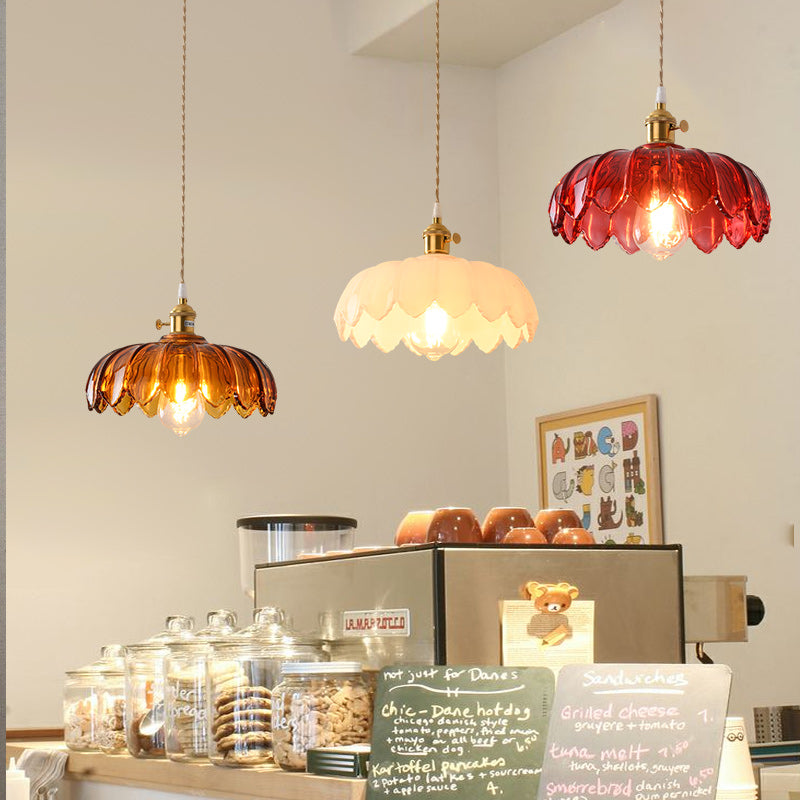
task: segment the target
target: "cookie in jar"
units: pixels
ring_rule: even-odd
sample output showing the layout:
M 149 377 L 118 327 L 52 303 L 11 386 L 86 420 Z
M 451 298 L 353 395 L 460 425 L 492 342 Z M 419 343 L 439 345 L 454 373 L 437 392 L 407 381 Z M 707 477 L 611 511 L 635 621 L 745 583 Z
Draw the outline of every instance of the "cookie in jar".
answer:
M 369 742 L 371 734 L 373 699 L 372 683 L 364 676 L 360 662 L 298 663 L 283 664 L 281 683 L 275 687 L 272 700 L 272 744 L 275 763 L 287 771 L 305 771 L 307 764 L 307 751 L 312 748 L 348 745 Z
M 214 656 L 209 666 L 209 711 L 208 754 L 211 761 L 217 765 L 238 767 L 257 766 L 272 761 L 271 742 L 271 687 L 275 681 L 270 674 L 269 664 L 258 645 L 247 642 L 217 644 L 214 650 Z
M 224 609 L 208 612 L 206 627 L 197 631 L 193 640 L 171 645 L 165 661 L 165 744 L 167 757 L 174 761 L 202 761 L 208 759 L 208 712 L 207 681 L 210 674 L 215 680 L 223 677 L 209 670 L 212 643 L 224 641 L 237 633 L 235 612 Z M 233 665 L 227 677 L 232 677 L 238 672 L 238 665 Z
M 313 662 L 325 659 L 321 640 L 300 634 L 287 627 L 284 611 L 273 607 L 255 609 L 253 623 L 234 637 L 213 644 L 213 655 L 209 665 L 209 757 L 214 764 L 232 767 L 255 767 L 272 762 L 272 688 L 280 681 L 282 664 L 291 661 Z

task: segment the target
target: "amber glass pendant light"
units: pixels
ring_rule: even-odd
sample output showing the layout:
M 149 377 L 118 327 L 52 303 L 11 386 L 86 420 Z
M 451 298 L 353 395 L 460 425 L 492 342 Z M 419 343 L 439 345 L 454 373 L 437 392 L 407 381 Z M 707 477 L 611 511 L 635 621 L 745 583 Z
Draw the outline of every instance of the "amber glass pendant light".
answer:
M 171 310 L 169 322 L 156 321 L 157 330 L 169 324 L 171 330 L 157 342 L 129 345 L 110 352 L 97 362 L 87 380 L 86 393 L 89 410 L 102 412 L 108 407 L 121 416 L 137 404 L 149 418 L 157 413 L 163 423 L 181 437 L 198 426 L 206 414 L 218 419 L 232 407 L 244 418 L 258 410 L 263 417 L 274 412 L 276 400 L 276 387 L 272 373 L 265 363 L 252 353 L 230 346 L 212 344 L 194 332 L 196 313 L 188 303 L 184 280 L 186 137 L 186 76 L 187 0 L 183 0 L 181 94 L 181 198 L 180 277 L 177 305 Z
M 352 278 L 341 295 L 334 314 L 334 321 L 342 341 L 350 340 L 360 349 L 371 341 L 383 352 L 392 351 L 401 340 L 413 353 L 435 360 L 447 354 L 458 355 L 473 341 L 484 352 L 492 352 L 503 340 L 512 348 L 532 339 L 538 323 L 538 314 L 532 297 L 520 279 L 510 271 L 482 261 L 470 261 L 450 255 L 450 243 L 460 243 L 460 234 L 450 232 L 442 222 L 439 200 L 440 81 L 439 0 L 435 1 L 435 84 L 436 88 L 435 147 L 435 182 L 433 220 L 423 233 L 425 254 L 400 261 L 388 261 L 362 271 Z
M 601 249 L 613 236 L 625 252 L 646 251 L 659 261 L 669 257 L 689 239 L 704 253 L 712 252 L 724 237 L 738 250 L 751 238 L 759 243 L 769 230 L 771 216 L 769 200 L 760 180 L 750 168 L 724 155 L 685 148 L 674 143 L 675 131 L 688 132 L 688 124 L 675 118 L 666 108 L 666 94 L 663 83 L 663 0 L 659 0 L 659 82 L 656 95 L 656 107 L 645 120 L 649 142 L 632 150 L 615 150 L 583 160 L 563 177 L 552 194 L 549 213 L 553 233 L 571 245 L 580 235 L 593 250 Z

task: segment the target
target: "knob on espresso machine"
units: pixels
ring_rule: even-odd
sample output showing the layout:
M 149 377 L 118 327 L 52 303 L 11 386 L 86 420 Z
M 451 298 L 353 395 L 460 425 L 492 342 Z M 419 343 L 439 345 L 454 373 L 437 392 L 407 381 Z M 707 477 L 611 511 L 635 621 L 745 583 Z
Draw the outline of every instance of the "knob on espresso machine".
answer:
M 759 596 L 751 595 L 746 595 L 746 603 L 747 625 L 751 627 L 759 625 L 765 617 L 765 606 L 762 600 Z

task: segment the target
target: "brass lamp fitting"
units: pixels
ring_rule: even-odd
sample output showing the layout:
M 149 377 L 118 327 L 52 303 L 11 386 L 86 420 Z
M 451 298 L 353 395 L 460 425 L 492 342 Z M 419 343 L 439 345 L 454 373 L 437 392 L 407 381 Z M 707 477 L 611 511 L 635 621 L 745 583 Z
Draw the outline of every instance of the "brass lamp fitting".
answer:
M 461 240 L 460 234 L 456 233 L 451 234 L 448 228 L 442 224 L 440 217 L 434 216 L 432 223 L 424 231 L 422 235 L 425 242 L 425 254 L 438 253 L 445 254 L 449 254 L 451 241 L 455 244 L 459 244 Z
M 159 330 L 167 325 L 170 325 L 171 333 L 186 333 L 193 334 L 196 315 L 194 309 L 190 306 L 185 298 L 180 298 L 178 304 L 174 307 L 170 313 L 170 322 L 156 320 L 156 328 Z
M 644 121 L 648 131 L 648 143 L 675 143 L 674 134 L 675 130 L 679 130 L 684 133 L 688 131 L 689 128 L 687 120 L 681 120 L 679 124 L 676 119 L 666 108 L 666 104 L 659 102 L 656 107 L 648 116 Z

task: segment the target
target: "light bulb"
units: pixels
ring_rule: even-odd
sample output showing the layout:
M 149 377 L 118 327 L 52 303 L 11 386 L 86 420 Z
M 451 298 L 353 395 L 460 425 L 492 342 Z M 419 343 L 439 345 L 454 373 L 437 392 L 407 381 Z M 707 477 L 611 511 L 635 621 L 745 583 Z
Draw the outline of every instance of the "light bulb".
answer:
M 170 399 L 169 395 L 163 391 L 160 397 L 158 413 L 162 423 L 180 437 L 184 436 L 199 425 L 205 416 L 203 401 L 199 391 L 192 395 L 187 397 L 186 387 L 183 381 L 178 381 L 173 392 L 174 400 Z
M 453 322 L 448 313 L 434 300 L 431 304 L 417 320 L 414 328 L 404 339 L 405 343 L 416 354 L 425 356 L 430 360 L 434 361 L 453 351 L 459 343 L 459 337 L 454 329 Z
M 670 199 L 649 211 L 638 207 L 634 222 L 634 238 L 638 247 L 660 261 L 670 256 L 685 243 L 688 234 L 686 216 L 682 208 Z

